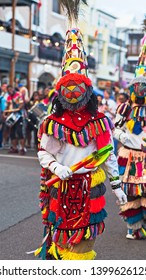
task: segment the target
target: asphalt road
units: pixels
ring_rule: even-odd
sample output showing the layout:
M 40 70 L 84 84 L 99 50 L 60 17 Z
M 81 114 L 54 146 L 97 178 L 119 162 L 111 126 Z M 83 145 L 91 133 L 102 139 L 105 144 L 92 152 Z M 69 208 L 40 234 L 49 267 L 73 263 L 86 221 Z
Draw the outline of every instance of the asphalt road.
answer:
M 31 254 L 29 255 L 25 253 L 35 249 L 40 245 L 43 234 L 43 226 L 41 222 L 41 217 L 38 200 L 39 186 L 39 179 L 40 167 L 35 152 L 26 154 L 28 155 L 23 157 L 17 156 L 10 156 L 5 152 L 1 152 L 0 155 L 0 260 L 38 260 Z M 146 258 L 145 241 L 129 240 L 125 239 L 126 231 L 126 226 L 122 219 L 118 215 L 118 207 L 116 204 L 116 198 L 112 192 L 110 187 L 107 183 L 106 201 L 107 199 L 106 209 L 108 213 L 108 216 L 105 221 L 106 225 L 105 232 L 97 238 L 95 245 L 95 250 L 97 254 L 96 260 L 145 260 Z

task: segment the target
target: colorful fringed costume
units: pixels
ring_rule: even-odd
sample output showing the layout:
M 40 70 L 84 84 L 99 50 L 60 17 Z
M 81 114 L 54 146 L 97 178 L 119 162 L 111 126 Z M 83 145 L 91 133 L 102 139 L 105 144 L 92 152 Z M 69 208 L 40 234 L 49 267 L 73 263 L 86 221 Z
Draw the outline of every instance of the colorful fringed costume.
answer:
M 104 183 L 106 178 L 104 170 L 100 166 L 106 159 L 105 167 L 113 189 L 120 188 L 120 184 L 118 166 L 112 147 L 112 132 L 113 126 L 110 120 L 103 114 L 98 112 L 96 104 L 97 100 L 93 93 L 92 82 L 87 76 L 87 65 L 86 54 L 83 45 L 81 31 L 77 28 L 72 28 L 67 31 L 62 68 L 62 76 L 56 84 L 56 88 L 58 95 L 54 101 L 53 114 L 49 115 L 43 122 L 38 132 L 39 149 L 38 156 L 42 169 L 41 175 L 40 204 L 43 222 L 45 226 L 44 234 L 44 238 L 40 247 L 35 253 L 43 259 L 80 260 L 91 260 L 95 258 L 96 254 L 93 248 L 96 237 L 104 231 L 104 220 L 107 215 L 105 208 L 105 200 L 104 195 L 106 190 Z M 67 1 L 63 0 L 63 5 L 66 1 L 67 8 L 69 15 L 74 11 L 78 10 L 77 6 L 80 1 Z M 92 161 L 85 164 L 85 159 L 96 154 Z M 56 174 L 58 176 L 56 183 L 48 184 L 54 180 Z M 75 4 L 74 10 L 69 6 Z M 124 194 L 121 189 L 122 196 Z M 81 168 L 81 161 L 83 164 Z M 76 169 L 72 168 L 76 166 Z
M 115 123 L 116 127 L 114 135 L 123 145 L 119 150 L 118 160 L 119 166 L 119 172 L 122 177 L 122 186 L 124 191 L 127 195 L 128 199 L 128 203 L 121 207 L 121 211 L 120 214 L 124 219 L 127 223 L 128 232 L 127 233 L 127 238 L 134 239 L 146 239 L 146 44 L 144 44 L 141 51 L 138 64 L 136 68 L 135 75 L 136 76 L 130 84 L 130 90 L 131 96 L 130 100 L 131 104 L 122 104 L 118 107 L 116 119 Z

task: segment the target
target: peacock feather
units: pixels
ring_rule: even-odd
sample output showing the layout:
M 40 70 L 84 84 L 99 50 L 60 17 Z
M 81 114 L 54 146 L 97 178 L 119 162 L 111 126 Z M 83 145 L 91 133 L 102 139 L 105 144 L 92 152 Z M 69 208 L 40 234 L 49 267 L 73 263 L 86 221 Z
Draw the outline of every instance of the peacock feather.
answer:
M 66 11 L 66 16 L 67 14 L 68 19 L 71 24 L 75 22 L 76 23 L 78 22 L 79 12 L 79 11 L 81 4 L 87 5 L 87 0 L 59 0 L 59 2 L 62 8 Z

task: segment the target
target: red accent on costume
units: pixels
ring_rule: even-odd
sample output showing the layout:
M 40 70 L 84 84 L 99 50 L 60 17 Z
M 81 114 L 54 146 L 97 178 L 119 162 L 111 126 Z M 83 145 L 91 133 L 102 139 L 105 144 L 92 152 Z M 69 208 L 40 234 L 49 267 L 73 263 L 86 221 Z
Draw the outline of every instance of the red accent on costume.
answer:
M 106 203 L 104 196 L 103 196 L 93 199 L 90 200 L 90 212 L 92 213 L 96 213 L 101 211 L 104 207 Z
M 88 86 L 92 86 L 92 84 L 91 80 L 84 75 L 83 75 L 76 73 L 71 73 L 62 77 L 61 78 L 58 82 L 56 86 L 56 90 L 58 90 L 62 87 L 60 86 L 66 86 L 68 85 L 68 81 L 72 80 L 73 81 L 77 84 L 79 84 L 83 82 Z

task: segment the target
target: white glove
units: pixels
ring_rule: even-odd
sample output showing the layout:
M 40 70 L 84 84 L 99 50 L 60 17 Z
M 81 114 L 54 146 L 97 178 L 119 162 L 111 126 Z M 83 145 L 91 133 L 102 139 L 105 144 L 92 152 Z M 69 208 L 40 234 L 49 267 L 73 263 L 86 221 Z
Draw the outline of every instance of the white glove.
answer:
M 50 171 L 56 175 L 62 180 L 66 179 L 72 175 L 72 171 L 69 167 L 65 166 L 62 165 L 57 162 L 52 162 L 49 167 Z
M 118 199 L 120 203 L 120 204 L 124 204 L 127 203 L 127 196 L 126 195 L 121 188 L 118 188 L 114 190 L 113 191 Z
M 119 140 L 122 144 L 126 144 L 127 139 L 128 141 L 128 137 L 127 133 L 123 132 L 121 129 L 115 128 L 113 134 L 116 139 Z

